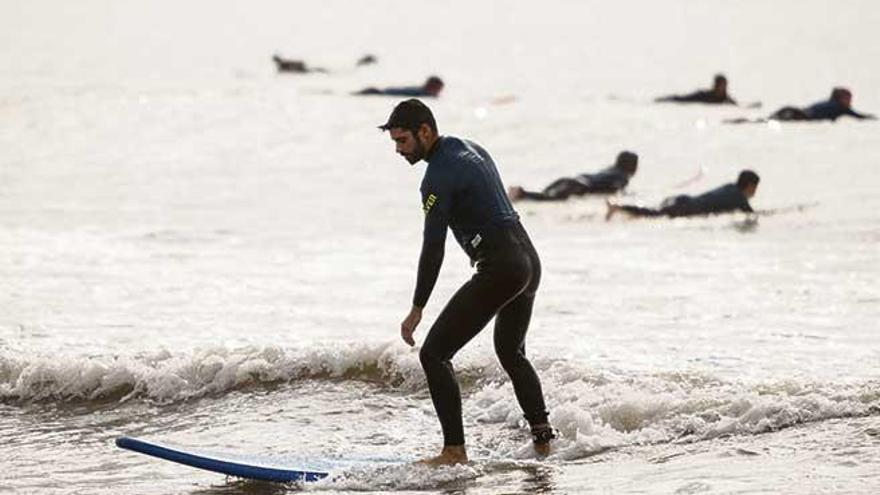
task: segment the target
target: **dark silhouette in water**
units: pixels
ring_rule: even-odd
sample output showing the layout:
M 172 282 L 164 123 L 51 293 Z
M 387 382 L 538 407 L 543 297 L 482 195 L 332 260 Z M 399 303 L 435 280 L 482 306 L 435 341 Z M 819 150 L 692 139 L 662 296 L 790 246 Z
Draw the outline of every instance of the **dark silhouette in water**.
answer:
M 655 102 L 695 103 L 714 104 L 730 104 L 737 105 L 736 101 L 730 97 L 727 91 L 728 82 L 726 78 L 723 74 L 717 74 L 714 76 L 713 87 L 707 90 L 698 90 L 692 93 L 684 95 L 670 95 L 656 98 Z
M 851 108 L 852 100 L 852 94 L 849 89 L 841 87 L 832 88 L 833 90 L 828 100 L 818 102 L 806 108 L 800 108 L 789 106 L 781 108 L 772 114 L 768 119 L 785 121 L 820 120 L 829 120 L 834 121 L 841 116 L 848 115 L 858 119 L 875 119 L 875 116 L 868 114 L 862 114 L 855 111 Z
M 528 191 L 519 186 L 512 186 L 508 191 L 508 195 L 512 201 L 523 199 L 542 201 L 561 201 L 573 196 L 581 196 L 587 194 L 611 194 L 624 189 L 637 170 L 638 158 L 637 154 L 627 151 L 623 151 L 618 154 L 614 165 L 595 173 L 586 173 L 571 177 L 564 177 L 556 180 L 539 192 Z
M 414 97 L 437 97 L 445 86 L 443 81 L 437 76 L 429 76 L 422 86 L 395 87 L 383 88 L 369 87 L 353 93 L 355 95 L 376 95 L 391 96 Z
M 633 205 L 620 205 L 607 202 L 608 209 L 605 220 L 610 220 L 616 212 L 621 212 L 638 217 L 655 217 L 664 216 L 672 218 L 733 212 L 738 210 L 749 213 L 754 211 L 748 201 L 756 192 L 760 178 L 756 173 L 750 170 L 742 170 L 739 175 L 736 183 L 727 184 L 698 196 L 681 195 L 667 198 L 662 202 L 660 208 L 649 208 Z
M 840 117 L 846 115 L 859 119 L 876 119 L 875 115 L 856 112 L 851 108 L 852 102 L 852 94 L 849 89 L 842 87 L 834 87 L 828 100 L 818 102 L 804 108 L 789 106 L 782 107 L 767 118 L 753 119 L 742 118 L 725 120 L 726 123 L 763 123 L 771 120 L 780 121 L 835 121 Z
M 312 72 L 325 73 L 329 72 L 325 68 L 315 67 L 308 67 L 304 61 L 295 59 L 285 59 L 275 53 L 272 58 L 276 65 L 276 68 L 279 73 L 283 72 L 294 73 L 310 73 Z
M 378 60 L 376 56 L 372 54 L 366 54 L 359 59 L 356 64 L 358 66 L 370 65 L 378 63 Z

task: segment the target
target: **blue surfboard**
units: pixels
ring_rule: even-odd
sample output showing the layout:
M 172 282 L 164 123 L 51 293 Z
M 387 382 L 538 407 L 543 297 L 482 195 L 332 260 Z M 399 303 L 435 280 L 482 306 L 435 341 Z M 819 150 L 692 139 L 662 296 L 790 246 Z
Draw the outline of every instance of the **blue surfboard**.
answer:
M 121 437 L 116 440 L 117 447 L 201 469 L 237 477 L 258 480 L 280 482 L 314 482 L 328 476 L 331 469 L 341 467 L 331 462 L 303 462 L 303 465 L 290 466 L 283 462 L 262 458 L 257 458 L 227 454 L 217 454 L 165 445 L 129 437 Z

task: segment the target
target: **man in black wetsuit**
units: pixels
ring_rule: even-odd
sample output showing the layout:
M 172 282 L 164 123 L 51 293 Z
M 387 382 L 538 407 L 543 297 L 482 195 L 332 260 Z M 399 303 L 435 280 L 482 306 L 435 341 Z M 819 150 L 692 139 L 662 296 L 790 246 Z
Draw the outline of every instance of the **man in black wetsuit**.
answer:
M 695 197 L 683 195 L 667 198 L 663 201 L 660 208 L 648 208 L 632 205 L 619 205 L 608 202 L 608 211 L 606 215 L 606 220 L 610 220 L 615 213 L 619 211 L 638 217 L 652 217 L 665 216 L 673 218 L 678 217 L 714 214 L 730 212 L 738 210 L 749 213 L 754 212 L 748 201 L 755 194 L 760 178 L 756 173 L 750 170 L 742 170 L 739 175 L 736 183 L 727 184 Z
M 717 104 L 731 104 L 735 105 L 738 103 L 728 95 L 727 89 L 728 83 L 726 77 L 722 74 L 715 75 L 712 89 L 706 90 L 699 90 L 689 94 L 683 95 L 672 95 L 655 98 L 656 102 L 696 103 Z
M 565 200 L 572 196 L 581 196 L 587 194 L 611 194 L 620 191 L 626 186 L 637 170 L 638 160 L 637 154 L 629 151 L 623 151 L 618 154 L 614 165 L 593 174 L 586 173 L 573 177 L 566 177 L 558 179 L 539 192 L 526 190 L 519 186 L 513 186 L 508 190 L 508 195 L 512 201 L 523 199 L 542 201 L 558 201 Z
M 434 76 L 430 76 L 422 86 L 400 87 L 394 87 L 381 89 L 373 87 L 367 88 L 354 93 L 356 95 L 372 95 L 391 96 L 414 97 L 437 97 L 444 88 L 444 83 L 441 78 Z
M 874 115 L 858 113 L 851 108 L 852 100 L 852 92 L 846 88 L 840 87 L 833 88 L 829 100 L 818 102 L 806 108 L 800 108 L 789 106 L 781 108 L 768 117 L 769 120 L 790 121 L 810 121 L 827 120 L 834 121 L 841 116 L 848 115 L 858 119 L 876 119 Z
M 486 150 L 474 142 L 450 136 L 440 136 L 431 110 L 417 99 L 409 99 L 398 104 L 380 129 L 389 131 L 397 152 L 412 164 L 424 159 L 428 164 L 421 186 L 424 231 L 412 308 L 401 324 L 401 336 L 408 345 L 414 345 L 413 335 L 437 279 L 444 255 L 445 239 L 449 228 L 476 268 L 474 275 L 460 287 L 434 322 L 421 348 L 420 359 L 443 432 L 444 446 L 439 456 L 423 461 L 431 466 L 467 462 L 462 420 L 461 395 L 450 359 L 495 317 L 494 343 L 497 356 L 512 382 L 516 397 L 530 425 L 536 453 L 547 456 L 554 433 L 548 422 L 548 416 L 539 379 L 525 354 L 525 338 L 541 273 L 539 257 L 508 199 L 495 164 Z

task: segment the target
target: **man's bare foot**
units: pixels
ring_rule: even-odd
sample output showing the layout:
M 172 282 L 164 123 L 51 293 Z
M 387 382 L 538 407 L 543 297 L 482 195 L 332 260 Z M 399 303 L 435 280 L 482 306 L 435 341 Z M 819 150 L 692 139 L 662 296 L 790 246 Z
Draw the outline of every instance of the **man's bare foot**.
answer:
M 608 199 L 606 198 L 605 202 L 606 202 L 607 211 L 605 217 L 605 221 L 610 221 L 614 214 L 622 208 L 618 205 L 613 203 Z
M 523 198 L 525 196 L 525 192 L 523 188 L 519 186 L 512 186 L 508 188 L 508 196 L 511 201 L 516 201 Z
M 532 426 L 531 431 L 533 438 L 533 446 L 537 457 L 541 458 L 549 456 L 551 452 L 551 441 L 557 437 L 556 433 L 552 427 L 547 423 L 544 423 Z
M 464 445 L 458 446 L 444 446 L 440 454 L 437 456 L 419 461 L 417 463 L 426 465 L 430 467 L 434 467 L 458 464 L 466 464 L 468 460 L 467 454 Z
M 549 442 L 540 444 L 534 443 L 533 446 L 537 457 L 542 458 L 549 456 L 551 451 L 551 446 Z

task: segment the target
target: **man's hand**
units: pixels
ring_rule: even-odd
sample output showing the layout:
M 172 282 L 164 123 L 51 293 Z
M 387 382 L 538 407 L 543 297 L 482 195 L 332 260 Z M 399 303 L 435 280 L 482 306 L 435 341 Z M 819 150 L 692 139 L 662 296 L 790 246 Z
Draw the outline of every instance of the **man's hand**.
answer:
M 422 308 L 415 306 L 413 306 L 409 313 L 401 324 L 401 337 L 409 346 L 414 346 L 415 342 L 412 336 L 422 317 Z

